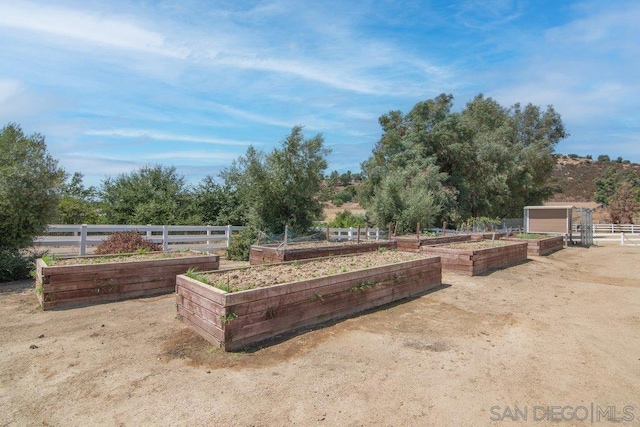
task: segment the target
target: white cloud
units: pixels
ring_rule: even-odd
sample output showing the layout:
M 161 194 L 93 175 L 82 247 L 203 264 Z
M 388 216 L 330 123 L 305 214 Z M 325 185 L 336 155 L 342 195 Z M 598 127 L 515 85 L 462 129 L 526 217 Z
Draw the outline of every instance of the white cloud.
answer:
M 185 51 L 168 45 L 164 36 L 157 32 L 145 29 L 131 20 L 121 17 L 81 11 L 74 9 L 56 6 L 46 3 L 15 2 L 3 4 L 0 8 L 0 26 L 21 30 L 37 32 L 70 39 L 94 45 L 100 45 L 114 48 L 145 52 L 175 57 L 183 57 L 187 55 Z
M 233 146 L 239 146 L 260 145 L 250 141 L 241 141 L 222 138 L 217 138 L 201 137 L 197 136 L 166 133 L 151 130 L 131 129 L 114 129 L 110 130 L 89 130 L 84 133 L 90 136 L 102 136 L 124 138 L 137 138 L 170 141 L 176 141 L 192 143 L 198 143 L 222 145 Z

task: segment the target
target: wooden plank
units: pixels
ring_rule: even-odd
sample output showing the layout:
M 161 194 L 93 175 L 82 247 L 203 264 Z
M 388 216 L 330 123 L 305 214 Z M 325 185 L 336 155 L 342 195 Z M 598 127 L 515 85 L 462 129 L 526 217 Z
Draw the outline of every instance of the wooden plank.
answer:
M 250 344 L 256 343 L 282 334 L 291 331 L 297 330 L 329 321 L 346 317 L 377 307 L 415 295 L 419 294 L 437 286 L 437 284 L 423 290 L 417 292 L 413 289 L 396 293 L 392 295 L 386 295 L 381 298 L 361 304 L 355 312 L 352 306 L 340 307 L 335 310 L 312 317 L 308 318 L 299 319 L 276 329 L 268 330 L 240 339 L 232 337 L 232 341 L 225 344 L 225 350 L 238 350 Z
M 224 316 L 226 313 L 225 307 L 222 305 L 188 289 L 182 286 L 177 286 L 176 291 L 177 299 L 181 301 L 186 301 L 187 300 L 194 304 L 204 307 L 219 316 Z
M 50 301 L 43 301 L 42 305 L 44 310 L 55 308 L 72 308 L 100 303 L 105 303 L 143 297 L 148 297 L 161 295 L 169 293 L 161 289 L 153 289 L 149 290 L 142 290 L 124 293 L 114 294 L 105 294 L 66 299 L 58 299 Z
M 93 289 L 104 287 L 123 286 L 139 283 L 166 283 L 170 286 L 175 283 L 176 278 L 176 274 L 166 273 L 162 275 L 149 275 L 107 278 L 103 277 L 102 278 L 96 277 L 95 279 L 86 281 L 72 281 L 56 283 L 51 283 L 43 284 L 45 292 L 59 292 L 72 290 Z
M 129 285 L 76 290 L 55 292 L 43 291 L 43 297 L 45 301 L 51 301 L 70 300 L 80 298 L 92 298 L 92 300 L 99 301 L 101 296 L 109 297 L 110 302 L 112 295 L 123 295 L 124 298 L 129 294 L 137 292 L 158 294 L 167 293 L 172 293 L 176 290 L 173 284 L 162 283 L 158 284 L 152 283 L 135 283 Z
M 118 278 L 148 275 L 162 275 L 166 274 L 171 275 L 184 274 L 190 267 L 200 271 L 210 270 L 213 265 L 217 268 L 217 264 L 207 263 L 199 263 L 197 264 L 167 265 L 161 265 L 154 267 L 140 267 L 129 264 L 125 267 L 118 269 L 101 269 L 87 268 L 82 271 L 78 270 L 74 271 L 57 270 L 56 274 L 51 274 L 47 267 L 44 271 L 48 279 L 47 283 L 62 283 L 88 281 L 103 278 Z
M 227 306 L 226 297 L 227 293 L 215 287 L 207 285 L 183 275 L 179 275 L 176 279 L 176 287 L 181 287 L 191 291 L 222 306 Z
M 414 282 L 395 288 L 383 287 L 365 292 L 347 292 L 343 294 L 334 296 L 324 301 L 316 301 L 289 313 L 283 316 L 279 315 L 271 319 L 267 319 L 261 322 L 242 325 L 235 320 L 229 324 L 232 341 L 267 332 L 278 333 L 296 328 L 300 322 L 304 322 L 308 319 L 314 319 L 335 313 L 339 311 L 348 315 L 362 311 L 361 306 L 367 306 L 368 302 L 384 300 L 392 301 L 394 295 L 405 294 L 402 292 L 419 293 L 426 287 Z
M 181 315 L 179 311 L 178 312 L 180 320 L 200 335 L 206 340 L 215 346 L 222 348 L 224 341 L 224 332 L 219 330 L 212 325 L 204 324 L 196 317 L 191 315 L 187 312 Z
M 336 286 L 318 289 L 318 294 L 303 292 L 305 291 L 266 299 L 261 299 L 231 307 L 241 320 L 248 316 L 265 317 L 270 309 L 274 309 L 281 314 L 292 310 L 292 307 L 308 305 L 309 301 L 320 300 L 325 302 L 336 295 L 341 295 L 353 293 L 364 292 L 359 290 L 351 290 L 360 284 L 351 284 Z M 410 283 L 414 282 L 418 283 L 436 281 L 441 283 L 441 268 L 438 266 L 437 270 L 415 273 L 399 280 L 394 280 L 390 278 L 385 279 L 369 289 L 377 289 L 397 287 L 405 283 Z
M 221 341 L 224 341 L 226 332 L 222 326 L 221 328 L 220 318 L 217 316 L 217 320 L 212 316 L 210 316 L 210 312 L 205 312 L 203 313 L 209 317 L 204 317 L 199 314 L 197 310 L 193 311 L 183 305 L 177 304 L 177 313 L 181 316 L 185 317 L 213 336 Z

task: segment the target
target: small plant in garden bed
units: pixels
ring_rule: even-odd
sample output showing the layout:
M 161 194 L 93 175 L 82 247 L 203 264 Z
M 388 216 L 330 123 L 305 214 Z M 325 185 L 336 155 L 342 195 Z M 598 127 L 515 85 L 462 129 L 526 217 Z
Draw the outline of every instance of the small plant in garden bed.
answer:
M 134 253 L 138 251 L 145 251 L 141 253 L 153 251 L 162 251 L 162 246 L 151 241 L 138 234 L 138 232 L 131 230 L 133 231 L 117 232 L 110 236 L 96 248 L 95 254 L 98 255 L 127 253 Z

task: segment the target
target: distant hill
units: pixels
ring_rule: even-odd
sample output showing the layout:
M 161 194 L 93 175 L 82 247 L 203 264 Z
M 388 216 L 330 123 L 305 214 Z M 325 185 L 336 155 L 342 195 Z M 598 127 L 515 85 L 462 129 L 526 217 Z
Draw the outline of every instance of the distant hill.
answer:
M 578 157 L 571 157 L 563 155 L 558 155 L 552 177 L 550 183 L 556 190 L 553 197 L 549 202 L 593 202 L 596 188 L 593 182 L 595 179 L 601 177 L 607 169 L 612 167 L 618 170 L 627 169 L 634 170 L 640 177 L 640 165 L 635 163 L 630 163 L 611 161 L 595 161 L 590 159 Z

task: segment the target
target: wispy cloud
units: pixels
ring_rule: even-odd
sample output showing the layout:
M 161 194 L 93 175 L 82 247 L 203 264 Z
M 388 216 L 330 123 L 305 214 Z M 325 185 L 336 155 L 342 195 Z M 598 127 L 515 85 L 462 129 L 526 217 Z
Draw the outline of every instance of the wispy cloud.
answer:
M 150 139 L 155 140 L 210 144 L 232 146 L 240 146 L 259 145 L 254 142 L 248 141 L 241 141 L 221 138 L 199 137 L 199 136 L 164 133 L 150 130 L 132 129 L 112 129 L 108 130 L 89 130 L 84 133 L 90 136 L 101 136 L 123 138 Z
M 0 26 L 42 33 L 49 36 L 60 37 L 90 44 L 122 49 L 152 53 L 180 58 L 185 56 L 185 52 L 168 45 L 164 36 L 157 32 L 148 30 L 139 25 L 134 21 L 122 17 L 91 13 L 70 8 L 57 6 L 45 3 L 17 2 L 7 2 L 1 6 L 0 21 Z

